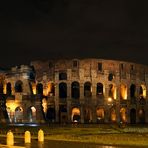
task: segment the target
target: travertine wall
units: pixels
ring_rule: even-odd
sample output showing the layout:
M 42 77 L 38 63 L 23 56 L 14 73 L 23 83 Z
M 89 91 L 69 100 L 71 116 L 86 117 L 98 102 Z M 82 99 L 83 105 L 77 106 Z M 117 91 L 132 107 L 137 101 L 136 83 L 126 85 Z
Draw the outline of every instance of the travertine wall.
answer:
M 126 117 L 125 121 L 129 123 L 134 121 L 130 121 L 132 120 L 130 116 L 132 114 L 130 109 L 135 109 L 136 113 L 136 122 L 142 122 L 142 119 L 139 119 L 139 110 L 143 110 L 145 115 L 145 122 L 148 122 L 147 115 L 148 114 L 147 107 L 147 96 L 144 100 L 140 102 L 140 97 L 139 93 L 141 85 L 145 86 L 146 92 L 147 95 L 147 88 L 148 82 L 147 76 L 148 70 L 147 66 L 123 61 L 108 60 L 100 59 L 74 59 L 70 60 L 65 59 L 61 60 L 57 60 L 49 61 L 47 66 L 47 62 L 41 66 L 39 61 L 35 61 L 30 64 L 33 65 L 36 70 L 37 75 L 43 75 L 43 68 L 45 69 L 43 78 L 36 81 L 42 82 L 45 86 L 46 80 L 54 83 L 55 87 L 55 96 L 48 97 L 48 106 L 55 108 L 56 120 L 57 122 L 62 121 L 60 114 L 59 107 L 65 105 L 67 109 L 66 113 L 68 117 L 68 122 L 72 122 L 72 111 L 76 106 L 80 111 L 80 122 L 85 123 L 84 117 L 87 110 L 91 110 L 91 118 L 91 122 L 97 122 L 97 109 L 100 108 L 104 110 L 104 122 L 111 122 L 110 116 L 110 112 L 113 107 L 116 112 L 116 121 L 118 122 L 122 120 L 121 114 L 122 114 L 121 108 L 125 108 L 126 113 Z M 80 86 L 80 97 L 77 99 L 73 99 L 71 96 L 71 85 L 74 81 L 78 82 Z M 59 97 L 59 84 L 63 82 L 67 84 L 67 96 L 64 101 Z M 109 91 L 109 86 L 111 83 L 115 89 L 115 97 L 112 101 L 111 105 L 108 105 Z M 84 96 L 84 86 L 85 82 L 90 82 L 91 86 L 91 93 L 92 95 L 88 97 Z M 121 91 L 120 87 L 123 83 L 127 88 L 127 95 L 126 99 L 121 99 L 120 95 Z M 103 95 L 98 97 L 96 94 L 97 83 L 103 83 Z M 135 92 L 136 102 L 132 102 L 130 94 L 130 88 L 133 83 L 136 88 Z M 59 74 L 62 72 L 67 74 L 67 78 L 59 81 Z M 108 79 L 110 73 L 114 79 L 111 80 Z M 101 70 L 98 69 L 98 63 L 101 63 Z M 78 65 L 73 66 L 74 62 Z M 53 97 L 54 101 L 50 98 Z M 46 79 L 43 79 L 46 75 Z M 104 99 L 99 99 L 102 98 Z
M 68 123 L 74 122 L 89 123 L 111 123 L 115 122 L 117 123 L 121 122 L 130 123 L 148 123 L 148 96 L 147 98 L 148 90 L 148 66 L 129 62 L 121 61 L 98 59 L 58 59 L 60 60 L 38 61 L 34 61 L 28 66 L 23 65 L 19 67 L 12 67 L 11 71 L 1 72 L 1 80 L 0 91 L 3 98 L 2 103 L 2 107 L 6 106 L 6 111 L 8 115 L 8 120 L 15 123 L 22 122 L 35 122 L 35 123 L 47 121 L 47 122 Z

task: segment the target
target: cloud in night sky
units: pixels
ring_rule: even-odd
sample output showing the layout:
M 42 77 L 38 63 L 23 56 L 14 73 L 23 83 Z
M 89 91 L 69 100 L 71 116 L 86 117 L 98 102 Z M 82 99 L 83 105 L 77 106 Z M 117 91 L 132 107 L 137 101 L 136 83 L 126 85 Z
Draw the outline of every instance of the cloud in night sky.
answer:
M 13 0 L 15 1 L 8 0 L 0 2 L 0 14 L 1 18 L 0 29 L 0 46 L 1 50 L 0 61 L 0 66 L 8 66 L 28 63 L 32 60 L 41 59 L 47 60 L 51 58 L 86 58 L 90 57 L 97 58 L 102 58 L 124 60 L 148 64 L 147 52 L 148 46 L 148 24 L 147 17 L 148 11 L 146 7 L 145 1 L 142 0 L 138 2 L 131 0 L 115 0 L 111 1 L 103 0 Z

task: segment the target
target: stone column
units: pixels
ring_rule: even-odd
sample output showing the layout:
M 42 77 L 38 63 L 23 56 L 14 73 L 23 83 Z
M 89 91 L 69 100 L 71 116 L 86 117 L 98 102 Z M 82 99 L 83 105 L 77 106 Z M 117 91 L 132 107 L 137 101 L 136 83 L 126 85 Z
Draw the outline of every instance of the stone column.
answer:
M 95 123 L 96 123 L 97 119 L 96 112 L 96 107 L 95 105 L 92 109 L 92 122 Z
M 80 83 L 80 100 L 84 100 L 84 84 L 82 83 Z
M 96 83 L 92 82 L 92 100 L 94 100 L 95 102 L 96 98 Z
M 37 123 L 44 123 L 45 121 L 43 116 L 42 105 L 40 101 L 40 98 L 38 99 L 34 102 L 36 110 L 36 119 Z
M 23 123 L 25 123 L 29 122 L 28 114 L 27 111 L 29 109 L 30 101 L 29 103 L 28 101 L 29 105 L 27 105 L 26 101 L 23 101 L 23 107 L 22 105 L 23 111 Z
M 60 84 L 56 83 L 55 92 L 55 120 L 58 124 L 59 120 L 59 85 Z
M 71 100 L 69 99 L 67 99 L 67 111 L 68 123 L 71 123 L 71 110 L 70 112 L 71 106 Z
M 83 102 L 84 101 L 80 102 L 80 118 L 81 116 L 80 122 L 83 123 L 84 123 L 84 109 Z
M 55 99 L 55 116 L 56 114 L 55 119 L 56 123 L 60 122 L 59 121 L 59 101 L 58 103 L 57 99 Z

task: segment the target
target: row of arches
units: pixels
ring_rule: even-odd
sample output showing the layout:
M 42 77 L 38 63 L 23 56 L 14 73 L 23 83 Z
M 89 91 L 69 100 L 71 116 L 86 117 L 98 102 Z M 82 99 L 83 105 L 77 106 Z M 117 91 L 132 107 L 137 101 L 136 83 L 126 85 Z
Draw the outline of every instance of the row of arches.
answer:
M 109 117 L 108 114 L 103 107 L 100 107 L 96 109 L 96 122 L 99 123 L 104 123 L 105 121 L 106 115 L 107 117 L 109 122 L 117 122 L 118 118 L 117 112 L 115 108 L 111 108 L 109 111 Z M 7 111 L 10 123 L 19 123 L 23 122 L 24 118 L 24 114 L 23 109 L 22 107 L 17 107 L 13 110 L 10 109 L 12 108 L 7 107 Z M 135 108 L 132 108 L 129 113 L 130 121 L 131 124 L 135 124 L 136 122 L 141 123 L 145 123 L 146 113 L 145 115 L 145 110 L 143 109 L 136 110 Z M 81 122 L 81 112 L 79 107 L 75 107 L 71 109 L 71 122 Z M 47 111 L 46 109 L 45 118 L 50 122 L 55 122 L 56 118 L 56 112 L 54 106 L 50 107 L 48 107 Z M 59 110 L 59 122 L 64 122 L 64 123 L 68 121 L 68 118 L 67 109 L 65 105 L 60 105 Z M 30 106 L 27 110 L 27 112 L 28 122 L 33 123 L 31 122 L 36 122 L 36 109 L 34 106 Z M 83 112 L 84 114 L 84 123 L 91 123 L 93 119 L 93 113 L 91 108 L 85 108 Z M 126 123 L 127 121 L 128 114 L 127 113 L 127 109 L 123 107 L 123 108 L 120 109 L 120 115 L 119 117 L 122 122 Z
M 106 113 L 104 108 L 97 108 L 96 111 L 96 122 L 99 123 L 104 123 L 106 117 L 104 116 L 108 116 L 108 119 L 108 121 L 113 123 L 118 121 L 117 117 L 117 113 L 115 108 L 111 108 L 109 112 L 110 113 L 109 117 Z M 130 114 L 129 115 L 130 119 L 130 123 L 132 124 L 136 124 L 136 122 L 141 123 L 141 124 L 145 123 L 145 110 L 143 109 L 139 109 L 137 112 L 134 108 L 130 110 Z M 73 107 L 71 111 L 71 122 L 81 122 L 81 112 L 79 108 L 77 107 Z M 91 123 L 93 119 L 92 113 L 93 114 L 91 109 L 89 108 L 85 108 L 84 111 L 84 123 Z M 54 122 L 55 120 L 55 111 L 54 107 L 49 107 L 47 110 L 46 119 L 50 122 Z M 67 109 L 64 107 L 63 107 L 59 109 L 59 116 L 60 122 L 66 122 L 68 118 L 67 115 Z M 120 122 L 126 123 L 127 121 L 127 109 L 125 108 L 121 108 L 120 111 Z
M 12 123 L 22 123 L 24 119 L 24 113 L 23 108 L 19 106 L 20 107 L 16 107 L 13 111 L 12 108 L 8 107 L 7 108 L 7 113 L 9 118 L 9 122 Z M 30 122 L 36 122 L 36 108 L 34 106 L 30 106 L 27 110 L 27 111 L 28 122 L 32 123 Z
M 80 86 L 79 82 L 75 81 L 71 83 L 71 97 L 76 99 L 80 97 Z M 67 84 L 68 83 L 63 82 L 59 83 L 59 98 L 67 98 Z M 109 84 L 108 91 L 108 96 L 114 99 L 116 99 L 117 95 L 117 87 L 113 84 Z M 87 97 L 91 97 L 92 95 L 92 84 L 89 82 L 85 82 L 84 85 L 84 96 Z M 127 87 L 125 84 L 121 84 L 120 87 L 120 98 L 124 100 L 126 100 L 127 99 L 127 95 L 128 91 Z M 97 83 L 96 86 L 96 96 L 103 96 L 105 92 L 105 89 L 102 83 Z M 146 98 L 146 89 L 145 85 L 140 85 L 139 92 L 139 98 L 141 99 Z M 23 82 L 20 80 L 18 80 L 15 84 L 15 92 L 23 92 Z M 136 85 L 132 84 L 131 85 L 129 90 L 130 92 L 130 98 L 135 98 L 136 96 L 137 91 L 136 89 Z M 36 86 L 36 94 L 43 94 L 43 85 L 42 83 L 38 83 Z M 6 93 L 7 95 L 11 95 L 12 93 L 12 87 L 10 82 L 6 84 Z M 52 93 L 54 96 L 55 94 L 55 86 L 52 82 L 50 85 L 49 93 L 45 93 L 47 94 Z M 0 84 L 0 93 L 3 93 L 3 86 L 4 85 Z
M 74 98 L 79 98 L 80 96 L 80 85 L 79 83 L 75 81 L 76 82 L 72 82 L 71 87 L 71 97 Z M 67 98 L 67 84 L 63 82 L 59 83 L 59 98 Z M 84 82 L 84 96 L 87 97 L 91 97 L 92 95 L 92 86 L 90 82 L 86 82 L 85 84 Z M 109 85 L 108 96 L 114 99 L 116 99 L 117 95 L 117 87 L 113 84 L 111 84 Z M 127 95 L 128 91 L 127 86 L 123 84 L 121 84 L 120 87 L 120 99 L 126 100 L 127 99 Z M 102 83 L 97 83 L 96 90 L 96 96 L 103 96 L 105 92 L 105 89 Z M 140 99 L 143 98 L 145 99 L 146 97 L 146 89 L 145 85 L 141 85 L 139 89 L 139 97 Z M 132 84 L 130 87 L 130 96 L 131 98 L 135 98 L 136 96 L 136 85 Z
M 14 86 L 14 91 L 17 92 L 23 92 L 23 82 L 20 80 L 16 81 L 16 82 Z M 12 93 L 12 86 L 10 82 L 9 81 L 6 85 L 6 89 L 5 92 L 7 95 L 11 95 Z M 4 92 L 4 86 L 1 82 L 0 84 L 0 94 L 3 94 Z

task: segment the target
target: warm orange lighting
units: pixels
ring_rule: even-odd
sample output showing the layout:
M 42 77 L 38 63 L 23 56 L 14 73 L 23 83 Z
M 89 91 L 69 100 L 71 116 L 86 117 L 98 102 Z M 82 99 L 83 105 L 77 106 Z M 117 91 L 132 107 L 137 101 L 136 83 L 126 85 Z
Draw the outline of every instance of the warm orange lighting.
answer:
M 34 83 L 32 83 L 32 89 L 34 96 L 36 93 L 36 84 Z
M 110 96 L 108 99 L 109 104 L 110 103 L 112 102 L 112 98 Z
M 121 99 L 126 100 L 127 100 L 127 89 L 126 85 L 122 84 L 120 87 L 120 91 Z
M 97 117 L 99 120 L 104 118 L 104 110 L 105 109 L 101 108 L 96 110 L 98 111 L 96 112 L 97 116 Z
M 141 97 L 146 98 L 146 89 L 145 85 L 141 85 L 142 91 L 142 93 L 140 95 Z
M 47 111 L 47 100 L 45 98 L 42 100 L 42 104 L 44 113 L 48 112 Z
M 10 111 L 15 112 L 15 110 L 18 105 L 15 101 L 11 100 L 7 101 L 6 104 L 7 108 L 11 109 L 10 110 Z
M 126 113 L 126 109 L 125 108 L 121 108 L 120 112 L 121 118 L 122 121 L 125 122 L 127 121 Z
M 43 94 L 46 96 L 48 96 L 51 91 L 52 85 L 53 84 L 49 83 L 47 84 L 46 84 L 43 90 Z
M 6 83 L 4 83 L 3 86 L 3 93 L 6 94 L 7 93 L 6 88 Z
M 73 108 L 72 111 L 72 116 L 71 117 L 73 121 L 74 114 L 75 115 L 79 115 L 80 117 L 80 109 L 78 108 Z
M 112 109 L 111 114 L 111 121 L 115 122 L 116 120 L 116 114 L 115 109 Z
M 109 87 L 109 97 L 113 97 L 111 98 L 116 99 L 117 97 L 117 91 L 116 93 L 117 89 L 116 91 L 116 86 L 112 84 L 110 84 Z

